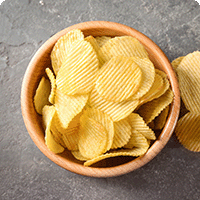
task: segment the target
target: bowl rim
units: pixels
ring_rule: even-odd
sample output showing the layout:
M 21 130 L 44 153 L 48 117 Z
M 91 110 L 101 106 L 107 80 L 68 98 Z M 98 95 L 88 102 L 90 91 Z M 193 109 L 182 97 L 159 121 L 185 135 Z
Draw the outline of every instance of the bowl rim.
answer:
M 27 68 L 23 79 L 21 91 L 21 108 L 22 114 L 26 128 L 30 136 L 35 144 L 45 156 L 46 156 L 52 161 L 63 168 L 72 172 L 83 175 L 93 177 L 109 177 L 122 175 L 128 173 L 141 167 L 153 159 L 163 148 L 169 140 L 175 128 L 178 118 L 180 110 L 180 94 L 177 77 L 174 71 L 169 60 L 162 50 L 152 40 L 142 33 L 131 27 L 119 23 L 107 21 L 89 21 L 70 26 L 60 31 L 51 37 L 40 47 L 32 58 Z M 37 126 L 31 119 L 30 110 L 33 106 L 28 97 L 28 86 L 31 81 L 31 77 L 33 74 L 36 61 L 41 55 L 43 52 L 52 47 L 59 38 L 63 35 L 72 30 L 72 29 L 89 30 L 93 29 L 101 31 L 102 29 L 106 29 L 118 32 L 123 32 L 124 35 L 131 35 L 138 39 L 147 49 L 151 45 L 151 50 L 156 54 L 165 66 L 173 92 L 174 92 L 174 98 L 171 107 L 168 119 L 160 135 L 153 144 L 148 150 L 147 153 L 127 163 L 112 167 L 99 168 L 97 167 L 86 167 L 80 164 L 73 162 L 51 152 L 46 146 L 41 138 L 36 137 L 35 132 L 37 130 Z M 145 45 L 148 44 L 148 47 Z

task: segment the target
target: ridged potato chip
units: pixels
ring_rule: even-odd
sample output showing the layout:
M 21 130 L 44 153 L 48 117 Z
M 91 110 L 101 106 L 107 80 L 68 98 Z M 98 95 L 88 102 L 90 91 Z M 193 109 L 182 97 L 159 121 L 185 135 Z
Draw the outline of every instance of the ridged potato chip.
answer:
M 95 88 L 94 88 L 91 93 L 89 99 L 89 104 L 90 106 L 100 110 L 103 112 L 107 113 L 112 119 L 114 122 L 119 121 L 125 118 L 135 110 L 139 103 L 139 100 L 132 100 L 124 101 L 117 103 L 107 101 L 101 97 L 98 93 Z
M 119 56 L 118 57 L 114 57 L 110 59 L 107 63 L 105 63 L 99 71 L 98 76 L 96 82 L 96 89 L 100 96 L 109 101 L 116 102 L 121 102 L 121 101 L 129 99 L 134 93 L 136 93 L 140 86 L 142 78 L 142 73 L 140 68 L 131 58 Z
M 57 75 L 56 81 L 57 87 L 62 93 L 70 95 L 79 94 L 85 94 L 89 93 L 92 89 L 94 85 L 96 76 L 99 68 L 99 61 L 95 52 L 95 51 L 92 46 L 89 42 L 80 40 L 81 41 L 75 42 L 74 42 L 68 54 L 59 71 Z
M 108 36 L 99 36 L 94 38 L 96 39 L 96 40 L 99 46 L 101 47 L 110 39 L 112 38 Z
M 110 150 L 111 147 L 113 142 L 114 132 L 114 125 L 112 120 L 109 115 L 108 115 L 97 109 L 93 108 L 88 108 L 85 110 L 84 111 L 82 116 L 88 116 L 88 117 L 93 119 L 102 125 L 105 129 L 107 133 L 107 145 L 106 150 Z
M 154 129 L 157 130 L 161 130 L 164 126 L 166 122 L 169 111 L 169 106 L 168 106 L 163 110 L 162 111 L 154 120 Z
M 198 152 L 200 152 L 200 115 L 190 112 L 186 114 L 179 120 L 175 129 L 175 133 L 180 143 L 186 148 L 191 151 Z
M 139 107 L 139 109 L 137 111 L 142 118 L 143 116 L 144 121 L 148 124 L 149 123 L 157 117 L 161 112 L 164 109 L 170 104 L 172 103 L 174 95 L 173 94 L 172 90 L 169 88 L 163 95 L 158 98 L 146 103 Z
M 91 118 L 86 115 L 82 115 L 80 119 L 79 139 L 78 146 L 80 153 L 84 157 L 88 159 L 92 159 L 106 152 L 107 146 L 108 133 L 107 132 L 103 125 Z
M 49 81 L 49 80 L 44 77 L 41 78 L 43 79 L 41 79 L 37 88 L 36 91 L 34 98 L 34 106 L 36 110 L 37 113 L 41 115 L 42 114 L 42 110 L 45 105 L 50 105 L 50 104 L 48 100 L 50 93 L 51 89 L 51 85 Z
M 152 62 L 147 58 L 132 57 L 133 61 L 139 66 L 142 72 L 142 79 L 141 84 L 138 90 L 131 98 L 134 99 L 138 99 L 140 98 L 147 93 L 150 89 L 154 82 L 155 74 L 155 68 Z
M 147 147 L 148 149 L 149 145 L 149 144 L 145 136 L 135 129 L 132 129 L 131 134 L 131 136 L 127 144 L 123 146 L 125 147 L 123 148 L 127 148 L 131 149 L 135 147 Z
M 123 147 L 129 140 L 131 136 L 131 127 L 128 121 L 126 120 L 128 119 L 124 119 L 117 122 L 114 122 L 114 136 L 112 145 L 111 149 L 114 149 Z
M 196 50 L 196 52 L 191 53 L 184 57 L 179 65 L 176 70 L 178 75 L 179 85 L 182 99 L 184 103 L 186 108 L 191 112 L 199 114 L 200 112 L 200 64 L 200 52 Z
M 81 154 L 79 150 L 74 151 L 76 150 L 72 151 L 71 150 L 72 155 L 78 160 L 82 161 L 86 161 L 88 159 L 86 158 Z
M 62 153 L 64 151 L 64 147 L 60 145 L 60 144 L 56 142 L 53 136 L 50 127 L 51 129 L 51 125 L 53 117 L 55 113 L 55 108 L 54 106 L 50 106 L 46 105 L 42 110 L 42 115 L 43 123 L 45 130 L 45 142 L 49 150 L 55 153 Z
M 140 115 L 136 113 L 133 113 L 128 116 L 128 120 L 133 130 L 137 130 L 138 131 L 142 134 L 148 139 L 155 140 L 156 138 L 155 134 L 147 125 L 144 120 Z
M 177 68 L 181 62 L 183 60 L 184 56 L 180 56 L 182 57 L 179 57 L 172 61 L 172 63 L 171 63 L 174 70 L 176 71 Z
M 51 61 L 54 72 L 57 76 L 57 74 L 63 62 L 66 58 L 66 57 L 74 42 L 74 41 L 79 40 L 84 40 L 84 36 L 82 32 L 80 30 L 76 29 L 73 30 L 69 32 L 65 35 L 60 38 L 56 43 L 53 48 L 52 52 L 51 53 Z
M 148 58 L 148 54 L 144 47 L 137 39 L 130 36 L 121 36 L 119 37 L 115 37 L 107 41 L 100 49 L 101 53 L 102 53 L 103 59 L 105 62 L 111 59 L 112 57 L 117 56 L 122 56 L 131 57 L 136 56 L 142 58 Z
M 54 102 L 55 100 L 56 83 L 56 80 L 54 75 L 52 71 L 48 68 L 45 69 L 45 70 L 48 77 L 50 81 L 51 85 L 51 91 L 49 97 L 49 102 L 52 104 L 56 103 Z
M 67 128 L 70 122 L 76 115 L 80 113 L 86 104 L 86 103 L 88 99 L 88 95 L 86 94 L 82 95 L 78 95 L 70 96 L 64 94 L 59 90 L 57 88 L 55 98 L 55 107 L 57 111 L 59 119 L 63 128 Z

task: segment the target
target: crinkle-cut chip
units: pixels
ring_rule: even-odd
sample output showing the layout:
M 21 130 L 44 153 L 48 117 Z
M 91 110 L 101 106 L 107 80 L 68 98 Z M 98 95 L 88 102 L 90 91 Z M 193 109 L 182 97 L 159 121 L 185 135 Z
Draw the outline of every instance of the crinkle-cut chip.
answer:
M 65 94 L 71 95 L 78 94 L 85 94 L 89 93 L 94 85 L 97 73 L 99 69 L 99 61 L 95 52 L 95 51 L 92 46 L 89 42 L 80 40 L 81 41 L 74 42 L 68 54 L 59 71 L 57 75 L 56 81 L 57 87 L 62 92 Z
M 60 144 L 56 142 L 53 136 L 50 128 L 51 128 L 52 119 L 53 119 L 55 112 L 55 108 L 54 106 L 50 106 L 46 105 L 42 110 L 42 115 L 43 123 L 45 130 L 45 142 L 47 146 L 47 148 L 51 151 L 55 153 L 60 153 L 64 151 L 64 147 L 60 145 Z
M 176 71 L 177 68 L 181 62 L 184 57 L 185 56 L 180 56 L 182 57 L 179 57 L 174 60 L 173 60 L 171 64 L 174 70 Z
M 161 112 L 164 109 L 170 104 L 172 103 L 174 95 L 173 96 L 173 91 L 169 88 L 163 95 L 158 98 L 146 103 L 139 107 L 139 109 L 137 111 L 147 124 L 149 123 L 157 117 Z
M 177 70 L 179 85 L 182 99 L 184 103 L 186 108 L 190 111 L 199 114 L 200 112 L 200 64 L 200 52 L 196 50 L 196 52 L 191 53 L 184 57 L 180 64 L 177 68 Z
M 91 165 L 107 158 L 115 157 L 120 156 L 129 156 L 136 157 L 144 155 L 148 149 L 148 147 L 136 147 L 132 149 L 124 149 L 112 150 L 109 152 L 96 157 L 90 160 L 86 160 L 88 161 L 84 162 L 84 166 L 91 166 Z
M 142 134 L 148 139 L 155 140 L 156 138 L 155 134 L 147 125 L 144 120 L 139 114 L 135 113 L 131 113 L 128 117 L 129 124 L 131 125 L 132 129 L 136 130 L 140 132 Z
M 88 159 L 91 159 L 96 157 L 106 152 L 107 146 L 108 133 L 107 132 L 103 125 L 98 122 L 92 118 L 91 118 L 86 115 L 82 115 L 80 119 L 79 139 L 78 144 L 78 148 L 81 154 L 84 157 Z
M 96 39 L 96 40 L 99 46 L 101 47 L 110 39 L 112 38 L 108 36 L 99 36 L 94 38 Z
M 190 112 L 186 114 L 179 120 L 175 129 L 175 133 L 180 143 L 186 148 L 191 151 L 198 152 L 200 152 L 200 115 Z
M 131 127 L 128 121 L 126 120 L 128 119 L 124 119 L 117 122 L 114 122 L 114 136 L 112 145 L 111 149 L 114 149 L 123 147 L 129 140 L 131 136 Z
M 132 57 L 133 61 L 139 66 L 142 72 L 142 79 L 140 87 L 136 93 L 130 98 L 134 99 L 138 99 L 140 98 L 147 93 L 150 89 L 154 82 L 155 74 L 155 68 L 152 62 L 147 58 Z
M 88 99 L 88 95 L 86 94 L 82 95 L 78 95 L 70 96 L 64 94 L 59 90 L 57 88 L 55 98 L 55 107 L 57 111 L 59 119 L 61 123 L 61 126 L 65 129 L 67 128 L 70 122 L 76 115 L 80 113 L 86 104 L 86 103 Z
M 126 145 L 124 145 L 124 148 L 128 148 L 131 149 L 135 147 L 149 147 L 148 141 L 147 140 L 145 136 L 135 129 L 132 129 L 131 134 L 131 135 L 130 139 Z
M 88 117 L 93 119 L 102 125 L 105 129 L 107 133 L 107 145 L 106 149 L 107 151 L 110 150 L 111 147 L 113 142 L 114 132 L 114 125 L 112 120 L 110 116 L 97 109 L 93 108 L 86 108 L 88 109 L 84 110 L 83 115 L 89 116 Z
M 167 106 L 154 120 L 154 129 L 157 130 L 161 130 L 164 126 L 166 122 L 169 110 L 169 106 Z
M 52 71 L 50 70 L 52 69 L 46 68 L 45 70 L 48 77 L 50 81 L 51 85 L 51 91 L 49 97 L 49 102 L 52 104 L 56 103 L 55 102 L 55 98 L 56 84 L 56 80 L 54 75 Z
M 88 159 L 86 158 L 81 154 L 79 150 L 73 150 L 75 151 L 71 151 L 72 155 L 78 160 L 82 161 L 86 161 Z
M 163 86 L 163 82 L 164 82 L 162 77 L 158 74 L 156 72 L 154 81 L 151 87 L 147 93 L 143 96 L 142 97 L 140 100 L 140 104 L 139 102 L 140 105 L 145 103 L 154 99 L 156 93 L 158 93 L 158 92 Z
M 87 36 L 85 39 L 85 41 L 91 42 L 90 43 L 94 49 L 97 55 L 99 62 L 100 66 L 102 66 L 104 62 L 101 55 L 101 51 L 99 51 L 100 47 L 96 40 L 93 36 L 89 35 L 91 36 Z
M 78 40 L 84 40 L 84 36 L 82 32 L 80 30 L 76 29 L 73 30 L 69 32 L 65 35 L 60 38 L 56 43 L 53 48 L 52 52 L 51 53 L 51 61 L 54 72 L 57 76 L 57 74 L 62 64 L 69 52 L 74 42 Z
M 68 150 L 78 150 L 79 133 L 79 132 L 76 132 L 72 134 L 64 134 L 62 135 L 62 139 L 65 145 Z
M 49 101 L 48 100 L 50 93 L 51 89 L 51 85 L 49 81 L 49 80 L 44 77 L 42 77 L 41 81 L 40 81 L 38 86 L 36 90 L 36 92 L 34 98 L 34 106 L 36 110 L 37 113 L 41 115 L 42 114 L 42 110 L 45 105 L 50 105 Z
M 98 93 L 95 88 L 94 88 L 91 93 L 89 99 L 89 104 L 90 106 L 100 110 L 103 112 L 107 113 L 112 119 L 114 122 L 119 121 L 125 118 L 131 113 L 135 110 L 139 103 L 139 100 L 134 100 L 124 101 L 117 103 L 107 101 L 101 97 Z
M 136 56 L 142 58 L 148 58 L 148 54 L 144 47 L 137 39 L 130 36 L 121 36 L 119 37 L 115 37 L 107 41 L 100 49 L 100 50 L 102 53 L 102 54 L 104 61 L 107 61 L 111 59 L 112 57 L 117 56 L 124 56 L 131 57 Z
M 116 102 L 120 102 L 129 98 L 139 89 L 141 83 L 142 77 L 142 73 L 140 68 L 132 59 L 128 57 L 118 56 L 119 57 L 114 57 L 102 66 L 102 67 L 99 71 L 98 76 L 96 82 L 96 89 L 99 94 L 105 99 L 109 101 Z

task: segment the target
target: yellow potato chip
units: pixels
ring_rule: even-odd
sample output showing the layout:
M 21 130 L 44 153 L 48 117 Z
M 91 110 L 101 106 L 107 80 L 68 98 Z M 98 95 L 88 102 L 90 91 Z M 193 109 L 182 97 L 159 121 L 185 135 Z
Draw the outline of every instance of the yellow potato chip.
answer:
M 170 104 L 172 103 L 174 95 L 173 96 L 173 91 L 169 88 L 163 95 L 158 98 L 146 103 L 139 107 L 139 109 L 137 111 L 147 124 L 149 123 L 157 117 L 161 112 L 164 109 Z
M 50 81 L 51 85 L 51 91 L 49 97 L 49 102 L 52 104 L 54 104 L 55 100 L 55 96 L 56 86 L 56 80 L 54 75 L 52 71 L 48 68 L 45 69 L 45 70 L 48 77 Z
M 55 113 L 55 108 L 54 106 L 50 106 L 46 105 L 46 107 L 45 105 L 42 111 L 42 116 L 43 122 L 45 129 L 45 142 L 49 150 L 55 153 L 60 153 L 64 151 L 64 147 L 60 145 L 60 144 L 56 142 L 52 134 L 51 130 L 50 130 L 53 117 Z
M 88 117 L 93 119 L 102 125 L 105 129 L 107 133 L 107 145 L 106 150 L 110 150 L 111 147 L 113 142 L 114 132 L 114 125 L 112 120 L 109 115 L 108 115 L 97 109 L 93 108 L 86 108 L 88 109 L 84 110 L 83 115 L 89 116 Z
M 64 134 L 62 135 L 62 139 L 65 145 L 68 150 L 78 150 L 79 133 L 79 132 L 76 132 L 72 134 Z
M 139 89 L 142 78 L 142 74 L 141 70 L 137 64 L 135 64 L 131 58 L 119 56 L 120 57 L 114 57 L 107 62 L 102 67 L 99 71 L 98 76 L 96 82 L 96 89 L 99 94 L 105 99 L 109 101 L 116 102 L 120 102 L 129 98 Z
M 163 84 L 163 79 L 160 75 L 156 73 L 155 76 L 154 82 L 153 83 L 151 87 L 147 93 L 143 96 L 142 97 L 140 100 L 139 106 L 140 105 L 141 105 L 147 102 L 152 100 L 156 97 L 156 93 L 157 93 L 162 89 L 164 82 Z
M 108 36 L 99 36 L 95 38 L 99 46 L 101 47 L 110 39 L 112 38 Z
M 127 148 L 131 149 L 135 147 L 147 147 L 148 149 L 149 145 L 149 144 L 146 138 L 145 137 L 145 136 L 135 129 L 132 129 L 131 134 L 131 136 L 127 144 L 123 146 L 125 147 L 123 148 Z
M 200 152 L 200 115 L 199 115 L 195 113 L 189 112 L 180 119 L 177 124 L 175 131 L 175 133 L 180 143 L 186 148 L 191 151 L 198 152 Z
M 185 56 L 180 56 L 182 57 L 179 57 L 172 61 L 172 63 L 171 63 L 174 70 L 176 70 L 179 65 L 184 57 Z
M 200 112 L 200 64 L 200 52 L 196 50 L 196 52 L 191 53 L 184 57 L 179 65 L 176 70 L 178 75 L 179 85 L 182 99 L 184 103 L 186 108 L 190 111 L 199 114 Z
M 167 106 L 154 120 L 154 129 L 157 130 L 161 130 L 164 126 L 166 122 L 169 110 L 169 106 Z
M 51 89 L 51 85 L 48 79 L 45 79 L 45 77 L 42 77 L 41 81 L 40 81 L 34 97 L 34 106 L 36 110 L 37 113 L 41 115 L 42 114 L 42 110 L 45 105 L 50 105 L 50 104 L 48 100 L 50 93 Z
M 114 136 L 112 145 L 111 149 L 114 149 L 123 147 L 129 140 L 131 136 L 131 127 L 128 121 L 126 120 L 128 119 L 124 119 L 117 122 L 114 122 Z
M 143 119 L 140 115 L 136 113 L 133 113 L 128 116 L 128 120 L 133 130 L 137 130 L 138 131 L 142 134 L 148 139 L 155 140 L 156 138 L 155 134 L 147 125 Z
M 131 57 L 136 56 L 142 58 L 148 58 L 148 54 L 144 47 L 137 39 L 130 36 L 123 36 L 119 37 L 115 37 L 107 41 L 100 49 L 101 53 L 102 51 L 103 60 L 106 61 L 110 60 L 112 57 L 117 56 L 124 56 Z
M 139 100 L 134 100 L 124 101 L 117 103 L 107 101 L 101 97 L 98 93 L 95 88 L 94 88 L 91 93 L 89 99 L 89 104 L 90 106 L 100 110 L 103 112 L 107 113 L 112 119 L 114 121 L 119 121 L 125 118 L 131 113 L 135 110 L 139 103 Z
M 54 72 L 57 76 L 57 74 L 63 62 L 66 58 L 66 57 L 74 42 L 75 41 L 80 40 L 84 40 L 84 36 L 82 32 L 80 30 L 76 29 L 73 30 L 69 32 L 65 35 L 60 38 L 56 43 L 53 48 L 52 52 L 51 53 L 51 61 Z
M 106 130 L 103 126 L 102 124 L 91 118 L 86 115 L 82 115 L 80 119 L 79 139 L 78 146 L 80 153 L 84 157 L 88 159 L 91 159 L 96 157 L 100 155 L 105 152 L 106 152 L 107 146 L 107 139 L 108 134 Z
M 72 151 L 71 150 L 72 155 L 78 160 L 82 161 L 86 161 L 88 159 L 86 158 L 81 154 L 79 150 L 74 151 L 76 150 Z
M 134 99 L 138 99 L 140 98 L 147 93 L 150 89 L 154 82 L 155 74 L 155 68 L 152 62 L 147 58 L 132 57 L 133 61 L 139 66 L 142 72 L 142 79 L 141 84 L 138 90 L 131 98 Z
M 94 85 L 96 76 L 99 68 L 99 62 L 97 58 L 97 56 L 92 46 L 89 42 L 83 40 L 82 42 L 81 40 L 77 42 L 74 42 L 68 54 L 59 71 L 57 75 L 56 81 L 57 87 L 62 92 L 65 94 L 71 95 L 78 94 L 84 94 L 89 93 Z
M 92 159 L 88 160 L 85 163 L 84 161 L 84 166 L 91 166 L 91 165 L 107 158 L 115 157 L 120 156 L 131 156 L 136 157 L 144 155 L 148 149 L 148 147 L 136 147 L 132 149 L 123 149 L 113 150 L 109 152 L 96 157 Z
M 88 95 L 87 94 L 83 95 L 79 95 L 69 96 L 64 94 L 59 90 L 57 88 L 55 98 L 55 107 L 57 111 L 59 119 L 63 128 L 67 128 L 70 122 L 77 114 L 81 112 L 84 107 L 85 106 L 88 99 Z

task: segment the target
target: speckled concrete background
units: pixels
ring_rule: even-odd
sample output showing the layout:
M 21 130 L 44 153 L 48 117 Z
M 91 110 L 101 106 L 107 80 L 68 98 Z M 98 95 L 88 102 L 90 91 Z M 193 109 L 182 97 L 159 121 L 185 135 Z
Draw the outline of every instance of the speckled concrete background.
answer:
M 144 33 L 157 43 L 166 54 L 171 61 L 177 57 L 200 49 L 200 7 L 195 0 L 167 0 L 163 1 L 155 0 L 143 0 L 139 1 L 129 0 L 55 0 L 6 0 L 0 7 L 0 119 L 0 199 L 4 200 L 11 199 L 39 199 L 99 199 L 153 200 L 157 199 L 166 200 L 195 200 L 200 199 L 200 154 L 191 152 L 185 149 L 179 144 L 174 135 L 167 145 L 158 156 L 149 163 L 140 169 L 125 175 L 119 177 L 103 179 L 91 178 L 75 174 L 65 170 L 53 163 L 42 154 L 32 141 L 27 132 L 22 119 L 20 107 L 20 92 L 23 76 L 30 60 L 33 55 L 37 50 L 50 36 L 64 28 L 73 24 L 86 21 L 97 20 L 105 20 L 119 22 L 130 26 Z

